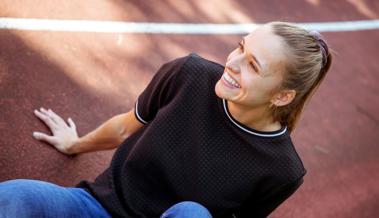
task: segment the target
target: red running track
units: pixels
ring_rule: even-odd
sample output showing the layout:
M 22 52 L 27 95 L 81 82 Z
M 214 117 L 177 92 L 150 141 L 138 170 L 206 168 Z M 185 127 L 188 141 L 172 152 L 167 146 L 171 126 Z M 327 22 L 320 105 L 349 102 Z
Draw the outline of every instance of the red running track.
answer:
M 93 179 L 108 166 L 113 151 L 98 152 L 70 157 L 61 154 L 46 144 L 34 140 L 31 135 L 34 130 L 48 131 L 46 127 L 34 117 L 32 110 L 42 106 L 53 109 L 65 118 L 72 117 L 77 124 L 80 135 L 87 133 L 112 116 L 130 110 L 137 96 L 144 88 L 160 65 L 173 58 L 194 52 L 223 64 L 227 55 L 236 45 L 241 35 L 168 35 L 93 33 L 43 32 L 0 30 L 0 181 L 18 178 L 40 179 L 67 186 L 73 185 L 82 179 Z M 378 60 L 379 30 L 368 31 L 324 33 L 330 45 L 338 53 L 331 71 L 306 109 L 299 126 L 293 135 L 294 143 L 308 171 L 303 186 L 272 214 L 271 218 L 347 218 L 351 217 L 370 218 L 378 217 L 379 209 L 379 128 L 378 97 L 379 89 Z M 38 1 L 2 0 L 0 4 L 0 17 L 107 20 L 159 22 L 224 23 L 265 22 L 275 20 L 302 22 L 378 19 L 379 11 L 379 1 L 350 0 L 344 1 L 299 0 L 293 1 L 251 1 L 243 0 L 205 1 L 195 0 L 188 3 L 181 1 L 163 1 L 159 4 L 154 4 L 150 1 L 99 0 L 87 1 Z

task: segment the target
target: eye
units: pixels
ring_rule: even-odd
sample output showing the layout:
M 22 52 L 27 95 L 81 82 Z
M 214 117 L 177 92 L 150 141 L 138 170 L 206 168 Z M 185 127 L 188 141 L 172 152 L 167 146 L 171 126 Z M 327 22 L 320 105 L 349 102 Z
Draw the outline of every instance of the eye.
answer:
M 258 70 L 254 63 L 253 62 L 249 62 L 250 66 L 252 67 L 255 72 L 258 72 Z
M 250 61 L 249 60 L 249 64 L 252 69 L 256 72 L 258 73 L 258 69 L 254 63 Z M 242 52 L 244 52 L 244 46 L 241 41 L 240 43 L 239 41 L 238 46 L 238 50 Z
M 239 50 L 243 52 L 244 50 L 243 44 L 240 42 L 239 41 L 238 46 Z

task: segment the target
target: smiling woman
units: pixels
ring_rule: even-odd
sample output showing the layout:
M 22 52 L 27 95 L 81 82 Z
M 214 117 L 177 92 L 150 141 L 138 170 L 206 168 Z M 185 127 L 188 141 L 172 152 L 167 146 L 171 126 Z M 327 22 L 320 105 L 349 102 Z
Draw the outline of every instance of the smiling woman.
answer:
M 234 118 L 254 129 L 265 131 L 280 129 L 282 125 L 288 126 L 290 131 L 294 129 L 306 101 L 311 95 L 317 85 L 321 82 L 331 63 L 331 56 L 324 41 L 319 37 L 314 36 L 307 31 L 287 23 L 273 22 L 258 28 L 250 34 L 244 37 L 237 48 L 229 54 L 222 79 L 216 84 L 215 91 L 219 97 L 228 100 L 229 109 Z
M 67 124 L 61 117 L 51 110 L 40 109 L 35 111 L 36 116 L 50 128 L 53 134 L 33 133 L 36 139 L 48 142 L 63 153 L 74 154 L 116 148 L 111 164 L 95 181 L 82 181 L 73 188 L 65 188 L 46 183 L 27 180 L 16 180 L 0 183 L 0 215 L 7 217 L 94 217 L 122 217 L 203 218 L 207 217 L 224 218 L 265 218 L 297 190 L 303 182 L 306 171 L 289 135 L 293 130 L 305 103 L 323 79 L 331 64 L 331 56 L 324 40 L 316 33 L 310 32 L 288 23 L 276 22 L 264 25 L 243 38 L 235 50 L 230 53 L 224 66 L 193 54 L 170 61 L 161 67 L 137 99 L 133 110 L 113 117 L 85 136 L 79 137 L 74 123 L 70 118 Z
M 264 25 L 242 39 L 242 41 L 236 49 L 229 54 L 225 68 L 224 78 L 231 78 L 241 87 L 232 89 L 224 83 L 220 82 L 216 84 L 215 90 L 218 96 L 227 100 L 230 111 L 234 118 L 238 120 L 242 123 L 254 129 L 264 131 L 276 130 L 281 128 L 280 123 L 273 120 L 268 109 L 270 104 L 288 104 L 291 99 L 278 99 L 281 100 L 287 100 L 288 102 L 282 102 L 274 101 L 273 96 L 274 92 L 280 85 L 282 81 L 282 70 L 288 61 L 284 40 L 280 37 L 273 33 L 272 25 Z M 290 97 L 291 92 L 287 92 L 288 96 Z

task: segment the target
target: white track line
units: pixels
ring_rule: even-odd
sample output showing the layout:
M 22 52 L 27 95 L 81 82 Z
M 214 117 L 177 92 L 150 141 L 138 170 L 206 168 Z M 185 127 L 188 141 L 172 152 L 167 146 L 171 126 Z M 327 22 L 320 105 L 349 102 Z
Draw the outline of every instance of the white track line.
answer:
M 33 31 L 53 31 L 76 32 L 92 32 L 115 33 L 138 33 L 161 34 L 245 34 L 250 32 L 261 24 L 249 23 L 251 24 L 235 24 L 185 23 L 154 23 L 132 22 L 108 21 L 74 20 L 33 19 L 13 18 L 0 18 L 0 29 L 32 30 Z M 316 30 L 322 32 L 330 32 L 353 31 L 379 29 L 379 20 L 363 20 L 361 21 L 322 22 L 298 23 L 296 24 L 310 30 Z

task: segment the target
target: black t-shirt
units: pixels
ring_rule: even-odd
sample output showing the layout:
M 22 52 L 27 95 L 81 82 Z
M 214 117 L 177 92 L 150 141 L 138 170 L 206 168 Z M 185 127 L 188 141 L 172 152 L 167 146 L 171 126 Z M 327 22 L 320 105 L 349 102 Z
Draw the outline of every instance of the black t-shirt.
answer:
M 218 97 L 214 90 L 216 82 L 221 78 L 224 69 L 222 65 L 207 60 L 194 53 L 167 63 L 162 66 L 138 98 L 135 105 L 135 116 L 145 125 L 122 143 L 115 153 L 109 168 L 96 178 L 95 182 L 82 181 L 78 186 L 86 189 L 115 217 L 158 217 L 171 206 L 181 201 L 195 201 L 205 206 L 215 218 L 228 217 L 249 218 L 258 218 L 265 217 L 294 192 L 302 183 L 306 171 L 293 145 L 286 126 L 279 130 L 271 132 L 263 132 L 252 129 L 235 120 L 228 111 L 227 101 Z

